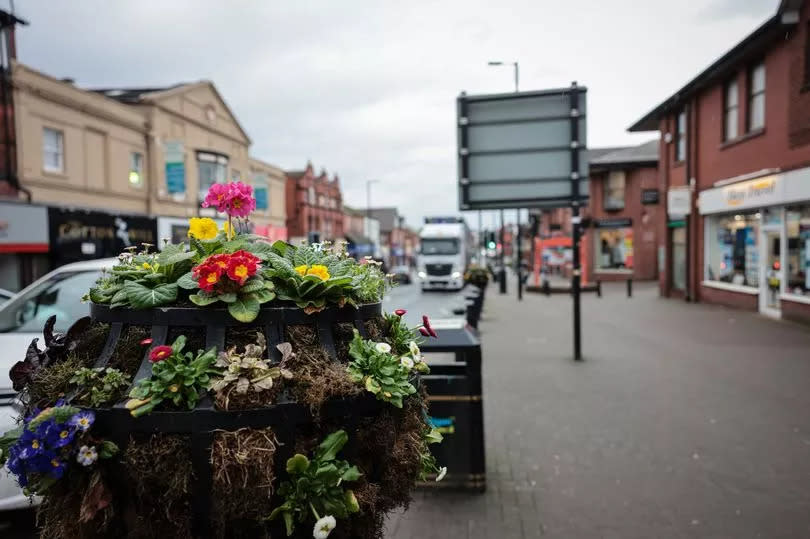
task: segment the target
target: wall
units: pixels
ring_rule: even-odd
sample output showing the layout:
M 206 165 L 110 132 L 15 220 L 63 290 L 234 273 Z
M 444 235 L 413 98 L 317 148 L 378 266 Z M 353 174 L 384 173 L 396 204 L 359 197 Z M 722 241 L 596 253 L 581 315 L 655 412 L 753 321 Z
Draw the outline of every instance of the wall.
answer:
M 12 68 L 16 114 L 17 152 L 21 184 L 31 190 L 35 202 L 57 205 L 141 213 L 148 212 L 147 194 L 150 182 L 149 174 L 145 171 L 141 187 L 135 187 L 129 182 L 130 154 L 133 150 L 146 156 L 146 126 L 143 118 L 138 112 L 115 101 L 80 89 L 37 72 L 19 63 L 13 63 Z M 63 172 L 51 172 L 43 170 L 43 130 L 46 126 L 63 132 Z
M 279 168 L 250 157 L 249 164 L 249 175 L 242 180 L 250 183 L 254 183 L 256 173 L 262 175 L 267 179 L 268 199 L 268 209 L 264 211 L 257 210 L 250 218 L 260 224 L 268 224 L 273 226 L 282 227 L 286 227 L 286 196 L 285 192 L 286 178 L 283 170 Z

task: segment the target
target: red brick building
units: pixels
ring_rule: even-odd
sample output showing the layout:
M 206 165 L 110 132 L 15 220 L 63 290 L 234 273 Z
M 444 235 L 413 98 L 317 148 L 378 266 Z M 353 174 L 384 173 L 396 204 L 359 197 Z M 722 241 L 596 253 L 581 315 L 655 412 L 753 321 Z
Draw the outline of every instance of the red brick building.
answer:
M 314 241 L 334 241 L 344 238 L 344 221 L 342 196 L 337 175 L 330 179 L 324 169 L 316 177 L 312 164 L 308 163 L 304 170 L 287 172 L 286 196 L 287 225 L 289 241 L 295 243 L 305 240 Z
M 661 295 L 734 306 L 778 317 L 810 320 L 810 112 L 810 3 L 806 0 L 782 0 L 774 15 L 718 60 L 633 125 L 631 131 L 661 131 L 659 181 L 667 197 L 668 218 L 658 224 L 659 249 L 664 262 L 660 276 Z

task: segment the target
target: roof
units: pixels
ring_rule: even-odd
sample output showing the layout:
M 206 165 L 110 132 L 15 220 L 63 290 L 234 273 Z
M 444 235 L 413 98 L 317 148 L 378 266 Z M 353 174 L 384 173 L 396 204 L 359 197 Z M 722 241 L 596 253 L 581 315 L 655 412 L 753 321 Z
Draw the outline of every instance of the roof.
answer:
M 798 12 L 805 0 L 782 0 L 776 14 L 764 23 L 671 96 L 665 100 L 627 129 L 632 132 L 652 131 L 659 130 L 659 119 L 669 112 L 681 107 L 688 99 L 701 90 L 727 77 L 737 70 L 740 63 L 751 59 L 783 38 L 785 27 L 794 25 L 799 21 Z
M 380 225 L 380 230 L 384 233 L 389 232 L 398 226 L 397 219 L 398 221 L 398 213 L 396 207 L 390 207 L 386 208 L 374 208 L 370 209 L 371 217 L 379 221 Z
M 654 166 L 658 163 L 659 157 L 659 139 L 654 139 L 639 145 L 620 148 L 589 159 L 589 164 L 592 168 L 624 166 L 631 165 L 639 166 L 648 165 Z
M 586 155 L 589 162 L 592 162 L 593 160 L 602 156 L 625 148 L 626 147 L 616 146 L 618 147 L 594 148 L 588 148 L 586 151 Z
M 179 83 L 173 85 L 161 87 L 119 88 L 88 89 L 87 91 L 101 94 L 107 97 L 123 103 L 131 104 L 140 102 L 143 96 L 148 94 L 170 90 L 189 84 L 190 83 Z

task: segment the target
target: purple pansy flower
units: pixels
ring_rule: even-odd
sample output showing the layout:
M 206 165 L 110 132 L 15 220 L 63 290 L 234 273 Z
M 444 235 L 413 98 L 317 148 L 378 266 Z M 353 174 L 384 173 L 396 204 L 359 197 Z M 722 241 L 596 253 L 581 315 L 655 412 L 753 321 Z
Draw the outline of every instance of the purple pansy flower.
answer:
M 75 427 L 85 433 L 92 425 L 95 419 L 95 415 L 92 411 L 84 410 L 76 414 L 70 419 L 69 424 Z

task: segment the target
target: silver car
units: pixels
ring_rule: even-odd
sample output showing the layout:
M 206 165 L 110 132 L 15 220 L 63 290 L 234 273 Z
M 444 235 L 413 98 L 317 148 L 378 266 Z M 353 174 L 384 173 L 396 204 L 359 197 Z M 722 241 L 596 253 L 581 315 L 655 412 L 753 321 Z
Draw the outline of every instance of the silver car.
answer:
M 10 430 L 16 426 L 15 420 L 19 413 L 19 408 L 13 404 L 15 396 L 9 376 L 9 371 L 16 362 L 24 358 L 27 347 L 34 338 L 42 338 L 42 330 L 46 320 L 56 314 L 56 331 L 65 331 L 76 320 L 89 314 L 89 306 L 81 302 L 81 298 L 98 278 L 104 268 L 111 268 L 117 259 L 102 259 L 65 265 L 47 274 L 24 289 L 0 306 L 0 433 Z M 32 504 L 29 498 L 24 495 L 14 479 L 5 468 L 0 471 L 0 511 L 22 509 Z

